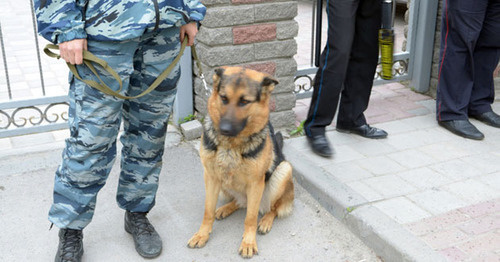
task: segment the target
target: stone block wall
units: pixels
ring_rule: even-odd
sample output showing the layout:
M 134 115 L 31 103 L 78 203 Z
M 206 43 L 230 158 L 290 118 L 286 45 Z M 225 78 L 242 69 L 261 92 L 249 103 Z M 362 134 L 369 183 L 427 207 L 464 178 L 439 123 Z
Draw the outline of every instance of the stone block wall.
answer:
M 297 14 L 297 1 L 291 0 L 201 0 L 207 8 L 207 14 L 201 24 L 196 44 L 197 53 L 209 86 L 211 87 L 214 69 L 220 66 L 240 66 L 268 73 L 273 76 L 280 82 L 273 92 L 271 103 L 271 121 L 275 127 L 284 127 L 293 125 L 295 121 L 295 115 L 292 109 L 295 105 L 294 82 L 297 65 L 293 57 L 297 52 L 297 45 L 294 38 L 298 32 L 298 25 L 294 18 Z M 207 96 L 201 81 L 197 75 L 194 81 L 195 96 L 194 101 L 195 109 L 198 113 L 206 115 Z M 193 70 L 196 74 L 198 69 Z

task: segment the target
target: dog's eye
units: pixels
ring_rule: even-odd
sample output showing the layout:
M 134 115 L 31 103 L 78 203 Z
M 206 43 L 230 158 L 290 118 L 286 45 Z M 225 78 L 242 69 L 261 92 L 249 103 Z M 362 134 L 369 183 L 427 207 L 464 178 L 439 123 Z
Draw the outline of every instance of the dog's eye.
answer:
M 221 95 L 220 98 L 223 103 L 224 104 L 228 104 L 229 101 L 227 97 L 223 95 Z
M 244 106 L 252 102 L 243 98 L 241 98 L 238 103 L 238 106 Z

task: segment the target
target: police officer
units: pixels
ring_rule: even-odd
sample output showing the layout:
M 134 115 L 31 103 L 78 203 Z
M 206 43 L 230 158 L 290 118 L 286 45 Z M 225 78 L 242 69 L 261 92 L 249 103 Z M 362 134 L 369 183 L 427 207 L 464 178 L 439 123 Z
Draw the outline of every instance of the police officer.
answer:
M 140 98 L 125 100 L 104 94 L 70 75 L 69 102 L 69 114 L 70 136 L 66 141 L 62 162 L 56 172 L 52 205 L 49 212 L 49 220 L 59 228 L 59 244 L 55 261 L 80 261 L 83 253 L 82 231 L 91 221 L 96 203 L 97 194 L 104 184 L 116 157 L 116 141 L 122 120 L 124 130 L 120 138 L 122 145 L 121 170 L 117 195 L 118 205 L 125 210 L 125 230 L 133 236 L 136 249 L 141 256 L 149 258 L 158 256 L 163 248 L 161 238 L 145 216 L 154 205 L 160 171 L 167 125 L 176 91 L 176 86 L 181 72 L 178 64 L 168 77 L 152 92 Z M 135 96 L 145 90 L 179 53 L 181 42 L 186 36 L 192 46 L 197 30 L 197 22 L 203 19 L 206 9 L 198 0 L 162 0 L 144 1 L 92 0 L 35 0 L 34 4 L 37 17 L 39 33 L 49 41 L 59 44 L 61 57 L 68 63 L 76 64 L 79 75 L 86 79 L 96 80 L 88 68 L 82 65 L 82 50 L 87 49 L 100 58 L 104 59 L 120 76 L 123 81 L 122 95 Z M 112 76 L 99 69 L 100 78 L 114 90 L 118 90 L 119 86 Z
M 369 126 L 366 121 L 363 112 L 367 109 L 378 59 L 379 50 L 378 45 L 378 33 L 381 23 L 381 0 L 350 0 L 346 1 L 326 0 L 328 23 L 328 37 L 326 46 L 323 50 L 314 83 L 314 89 L 308 115 L 304 125 L 307 138 L 314 152 L 320 156 L 329 157 L 333 156 L 333 151 L 325 135 L 325 127 L 331 124 L 339 103 L 339 111 L 337 120 L 336 129 L 341 132 L 352 133 L 369 138 L 385 138 L 388 134 L 383 130 Z
M 469 120 L 469 116 L 486 124 L 500 128 L 500 116 L 492 111 L 491 105 L 494 101 L 495 95 L 493 72 L 499 61 L 500 55 L 500 0 L 478 0 L 474 1 L 466 0 L 443 0 L 439 77 L 436 102 L 437 120 L 440 125 L 453 133 L 466 138 L 480 140 L 484 138 L 484 134 L 479 131 Z

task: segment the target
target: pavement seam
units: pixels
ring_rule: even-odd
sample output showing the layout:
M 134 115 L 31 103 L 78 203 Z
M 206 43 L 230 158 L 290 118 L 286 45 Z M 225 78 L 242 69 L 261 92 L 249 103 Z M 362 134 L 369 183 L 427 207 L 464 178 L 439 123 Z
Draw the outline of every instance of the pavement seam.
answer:
M 445 257 L 435 251 L 421 240 L 412 234 L 404 227 L 393 220 L 377 208 L 371 205 L 369 201 L 332 176 L 322 168 L 303 160 L 305 156 L 291 145 L 289 140 L 285 141 L 284 152 L 286 158 L 292 164 L 294 169 L 293 173 L 295 180 L 315 198 L 325 209 L 342 222 L 367 245 L 375 251 L 385 261 L 446 261 Z

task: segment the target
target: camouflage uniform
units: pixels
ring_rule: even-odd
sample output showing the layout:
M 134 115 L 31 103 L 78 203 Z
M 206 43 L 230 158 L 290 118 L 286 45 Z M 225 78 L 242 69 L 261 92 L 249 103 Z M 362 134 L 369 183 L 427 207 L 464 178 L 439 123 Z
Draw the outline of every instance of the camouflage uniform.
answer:
M 121 208 L 134 212 L 148 212 L 154 205 L 161 165 L 168 119 L 171 112 L 181 68 L 177 65 L 168 77 L 151 93 L 140 98 L 129 100 L 124 100 L 104 94 L 73 77 L 70 72 L 69 109 L 70 136 L 66 141 L 62 163 L 56 172 L 54 190 L 54 200 L 49 213 L 49 220 L 61 228 L 82 229 L 91 221 L 95 206 L 97 193 L 105 183 L 116 156 L 116 138 L 123 119 L 124 131 L 119 140 L 123 144 L 120 177 L 116 201 Z M 137 95 L 146 89 L 171 62 L 180 51 L 179 26 L 192 21 L 200 21 L 206 12 L 204 6 L 197 0 L 120 1 L 114 0 L 35 0 L 35 7 L 39 33 L 51 42 L 59 43 L 80 38 L 87 38 L 89 51 L 106 61 L 120 76 L 123 81 L 122 94 L 129 96 Z M 99 70 L 102 79 L 113 89 L 118 90 L 118 83 L 103 70 Z M 84 66 L 77 66 L 80 75 L 85 79 L 94 79 L 89 69 Z

